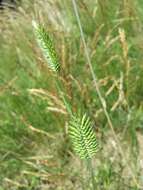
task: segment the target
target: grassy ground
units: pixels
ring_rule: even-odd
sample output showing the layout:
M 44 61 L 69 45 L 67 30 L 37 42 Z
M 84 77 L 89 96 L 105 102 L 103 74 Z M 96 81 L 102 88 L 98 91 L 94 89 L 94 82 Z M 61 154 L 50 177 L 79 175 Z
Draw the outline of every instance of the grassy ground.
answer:
M 142 10 L 143 6 L 142 0 L 100 1 L 77 1 L 77 6 L 80 13 L 80 17 L 88 50 L 95 74 L 98 78 L 98 83 L 101 92 L 106 101 L 108 113 L 111 119 L 114 131 L 114 133 L 109 126 L 96 91 L 89 67 L 86 58 L 79 28 L 71 1 L 63 0 L 55 0 L 31 1 L 25 0 L 22 5 L 17 11 L 4 9 L 0 13 L 0 190 L 71 190 L 90 189 L 88 181 L 89 176 L 83 163 L 73 152 L 68 135 L 68 125 L 67 127 L 68 116 L 59 94 L 55 87 L 55 76 L 50 72 L 44 59 L 37 45 L 33 32 L 31 23 L 33 19 L 43 23 L 53 39 L 60 60 L 61 68 L 61 78 L 65 88 L 64 92 L 70 100 L 75 112 L 79 108 L 87 113 L 91 117 L 94 122 L 97 138 L 101 147 L 93 161 L 97 190 L 141 190 L 143 187 L 143 156 L 142 152 L 143 144 L 142 136 L 143 128 L 143 56 L 143 39 L 142 34 L 143 30 L 142 26 L 143 16 Z

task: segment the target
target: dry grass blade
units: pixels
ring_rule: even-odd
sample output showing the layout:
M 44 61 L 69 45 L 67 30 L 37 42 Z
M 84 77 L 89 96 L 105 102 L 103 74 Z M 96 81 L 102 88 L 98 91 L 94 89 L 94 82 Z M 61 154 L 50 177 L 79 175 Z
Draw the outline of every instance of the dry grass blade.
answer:
M 123 159 L 125 160 L 127 166 L 130 171 L 135 184 L 138 186 L 136 187 L 140 187 L 140 185 L 139 185 L 135 175 L 130 165 L 129 164 L 124 151 L 118 138 L 114 130 L 114 128 L 108 112 L 106 106 L 106 102 L 101 93 L 98 85 L 98 81 L 93 69 L 90 58 L 88 51 L 88 50 L 85 39 L 82 27 L 79 15 L 79 12 L 78 12 L 76 0 L 72 0 L 73 5 L 75 14 L 80 31 L 82 40 L 83 42 L 85 55 L 87 60 L 87 62 L 89 66 L 94 83 L 98 95 L 103 108 L 104 113 L 107 119 L 108 124 L 111 129 L 112 132 L 115 140 L 118 146 L 118 147 Z

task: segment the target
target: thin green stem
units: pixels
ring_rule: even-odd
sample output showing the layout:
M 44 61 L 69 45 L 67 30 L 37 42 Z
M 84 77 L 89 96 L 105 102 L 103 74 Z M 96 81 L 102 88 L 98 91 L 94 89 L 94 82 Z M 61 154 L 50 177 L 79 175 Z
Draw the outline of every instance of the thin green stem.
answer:
M 86 187 L 86 186 L 83 173 L 85 172 L 83 171 L 84 165 L 85 163 L 81 160 L 80 165 L 80 172 L 81 170 L 80 176 L 81 174 L 80 179 L 82 190 L 87 190 Z
M 95 190 L 96 190 L 95 177 L 93 168 L 92 164 L 92 160 L 90 159 L 88 159 L 87 162 L 87 166 L 89 171 L 91 175 L 92 185 L 92 189 Z
M 62 85 L 61 82 L 57 76 L 56 85 L 57 89 L 61 96 L 64 104 L 68 113 L 71 115 L 72 115 L 72 109 L 71 105 L 67 99 L 67 98 L 64 94 L 62 89 Z

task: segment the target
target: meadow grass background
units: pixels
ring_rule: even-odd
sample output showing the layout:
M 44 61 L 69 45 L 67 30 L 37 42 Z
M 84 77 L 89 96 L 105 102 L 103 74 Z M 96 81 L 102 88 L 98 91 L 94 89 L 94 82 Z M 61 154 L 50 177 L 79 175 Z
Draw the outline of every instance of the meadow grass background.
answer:
M 80 17 L 91 61 L 95 72 L 98 78 L 98 84 L 107 104 L 107 110 L 111 118 L 117 138 L 119 139 L 120 145 L 123 149 L 124 156 L 120 154 L 120 150 L 112 132 L 109 127 L 96 91 L 86 59 L 80 33 L 73 8 L 72 2 L 68 0 L 24 0 L 22 4 L 18 6 L 16 10 L 5 9 L 0 11 L 0 190 L 67 190 L 90 189 L 88 182 L 89 175 L 83 162 L 74 154 L 68 135 L 68 116 L 60 95 L 55 86 L 56 77 L 49 70 L 46 62 L 36 42 L 31 23 L 33 19 L 43 24 L 53 39 L 60 62 L 61 66 L 61 79 L 64 85 L 63 92 L 70 100 L 75 112 L 80 108 L 90 116 L 94 123 L 96 133 L 100 146 L 100 150 L 95 157 L 93 162 L 95 171 L 95 177 L 97 190 L 141 190 L 143 187 L 143 134 L 143 39 L 142 35 L 143 29 L 143 0 L 131 0 L 111 1 L 105 0 L 99 1 L 87 0 L 77 1 L 77 6 L 80 13 Z M 132 169 L 132 173 L 127 167 L 126 160 Z M 137 184 L 133 180 L 132 175 L 136 178 Z

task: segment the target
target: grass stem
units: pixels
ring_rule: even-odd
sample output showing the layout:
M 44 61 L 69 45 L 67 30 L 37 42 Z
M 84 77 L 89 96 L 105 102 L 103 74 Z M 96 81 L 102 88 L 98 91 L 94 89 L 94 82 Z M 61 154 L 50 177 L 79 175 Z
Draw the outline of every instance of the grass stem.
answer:
M 112 132 L 114 138 L 118 146 L 120 153 L 124 159 L 128 168 L 130 171 L 135 184 L 136 184 L 137 187 L 139 187 L 139 185 L 133 171 L 132 170 L 132 169 L 128 163 L 128 161 L 125 156 L 124 149 L 123 151 L 121 144 L 120 146 L 120 142 L 114 130 L 114 128 L 108 112 L 106 106 L 106 102 L 101 93 L 100 90 L 98 83 L 98 80 L 93 68 L 88 51 L 88 50 L 85 39 L 84 34 L 81 23 L 78 10 L 76 0 L 72 0 L 74 10 L 77 21 L 79 28 L 81 36 L 82 42 L 83 42 L 84 50 L 88 65 L 89 65 L 90 71 L 93 79 L 94 85 L 100 101 L 103 108 L 104 113 L 106 117 L 108 124 Z
M 95 190 L 96 190 L 95 177 L 93 168 L 92 164 L 92 160 L 91 159 L 87 159 L 87 166 L 91 176 L 92 184 L 92 189 Z
M 59 81 L 58 77 L 56 81 L 56 86 L 59 93 L 61 94 L 62 100 L 66 108 L 67 112 L 71 115 L 72 115 L 72 109 L 70 104 L 63 92 L 62 87 L 61 81 Z

